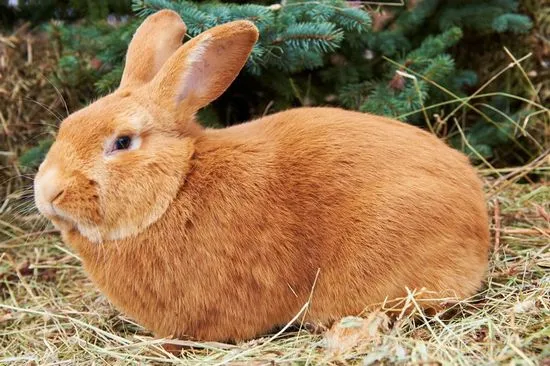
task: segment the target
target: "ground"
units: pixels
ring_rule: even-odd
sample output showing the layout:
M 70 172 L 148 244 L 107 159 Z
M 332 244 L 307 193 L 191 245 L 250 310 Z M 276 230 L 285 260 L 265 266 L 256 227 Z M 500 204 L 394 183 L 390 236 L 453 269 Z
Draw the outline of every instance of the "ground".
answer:
M 5 196 L 0 212 L 0 364 L 40 365 L 66 363 L 72 364 L 155 363 L 206 364 L 228 363 L 239 364 L 338 364 L 417 363 L 474 365 L 499 364 L 550 365 L 550 185 L 543 183 L 515 184 L 526 171 L 521 169 L 502 172 L 502 179 L 487 181 L 486 187 L 488 207 L 490 212 L 493 249 L 490 260 L 490 269 L 483 287 L 478 295 L 466 301 L 449 305 L 449 309 L 443 313 L 428 317 L 418 312 L 393 320 L 389 319 L 384 310 L 356 317 L 346 318 L 328 330 L 300 327 L 283 330 L 277 334 L 235 345 L 183 342 L 188 346 L 179 357 L 166 352 L 148 332 L 115 310 L 86 277 L 78 258 L 49 227 L 36 227 L 43 224 L 25 204 L 24 194 Z M 543 177 L 549 166 L 548 155 L 537 168 Z M 414 293 L 407 300 L 411 309 L 415 308 Z

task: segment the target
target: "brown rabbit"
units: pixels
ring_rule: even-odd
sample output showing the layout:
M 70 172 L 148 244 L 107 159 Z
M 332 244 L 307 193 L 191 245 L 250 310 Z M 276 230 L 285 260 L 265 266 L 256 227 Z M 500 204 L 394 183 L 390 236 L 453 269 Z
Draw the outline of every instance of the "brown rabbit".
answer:
M 257 336 L 290 321 L 312 295 L 305 321 L 328 323 L 343 316 L 358 313 L 371 304 L 406 295 L 406 289 L 426 288 L 442 296 L 467 297 L 479 288 L 488 262 L 488 222 L 481 185 L 466 157 L 420 129 L 387 118 L 332 108 L 297 108 L 225 129 L 204 129 L 193 119 L 197 111 L 222 94 L 240 71 L 259 35 L 252 22 L 238 21 L 218 26 L 181 45 L 185 27 L 177 13 L 163 10 L 147 18 L 135 34 L 128 51 L 124 75 L 118 90 L 68 117 L 62 124 L 55 142 L 35 178 L 36 206 L 61 230 L 63 239 L 79 253 L 91 278 L 116 306 L 161 337 L 189 337 L 200 340 L 238 341 Z

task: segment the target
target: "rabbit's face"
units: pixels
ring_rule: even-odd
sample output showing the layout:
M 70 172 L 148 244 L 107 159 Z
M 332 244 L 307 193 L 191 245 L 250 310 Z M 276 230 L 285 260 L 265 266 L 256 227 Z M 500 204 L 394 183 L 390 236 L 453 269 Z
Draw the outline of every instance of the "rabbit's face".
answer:
M 177 195 L 189 168 L 195 141 L 202 131 L 193 121 L 194 114 L 224 92 L 244 65 L 259 35 L 256 27 L 248 21 L 235 21 L 214 28 L 181 45 L 186 28 L 179 15 L 169 10 L 163 10 L 147 18 L 137 30 L 128 48 L 125 67 L 120 86 L 116 92 L 69 116 L 61 125 L 57 138 L 35 178 L 35 200 L 39 210 L 61 230 L 76 230 L 93 242 L 122 239 L 139 233 L 161 217 Z
M 57 138 L 35 178 L 35 201 L 40 211 L 62 230 L 76 229 L 91 241 L 115 240 L 135 235 L 160 218 L 176 195 L 187 171 L 193 148 L 193 139 L 177 129 L 171 129 L 170 117 L 163 114 L 161 110 L 147 103 L 145 96 L 139 92 L 120 91 L 104 98 L 67 118 L 61 125 Z M 158 123 L 159 117 L 164 123 Z

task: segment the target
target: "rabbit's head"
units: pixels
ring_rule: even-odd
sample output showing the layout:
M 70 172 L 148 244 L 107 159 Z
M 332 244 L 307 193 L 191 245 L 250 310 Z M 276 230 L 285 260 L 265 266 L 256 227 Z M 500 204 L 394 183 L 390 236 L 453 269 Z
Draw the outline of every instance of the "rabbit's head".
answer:
M 120 86 L 116 91 L 68 117 L 61 125 L 54 143 L 40 167 L 35 179 L 35 201 L 40 211 L 62 231 L 77 230 L 91 241 L 115 240 L 138 234 L 162 216 L 178 193 L 185 180 L 194 150 L 194 142 L 201 133 L 201 129 L 193 119 L 197 111 L 222 94 L 238 74 L 246 61 L 258 37 L 258 31 L 250 21 L 236 21 L 215 27 L 181 45 L 186 28 L 180 17 L 175 12 L 163 10 L 147 18 L 136 32 L 129 46 L 125 67 Z

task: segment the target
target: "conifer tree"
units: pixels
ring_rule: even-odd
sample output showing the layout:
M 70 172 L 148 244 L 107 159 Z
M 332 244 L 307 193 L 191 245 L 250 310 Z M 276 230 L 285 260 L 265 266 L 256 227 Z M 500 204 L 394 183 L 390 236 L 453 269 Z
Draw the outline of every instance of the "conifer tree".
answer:
M 306 105 L 334 105 L 398 118 L 430 129 L 465 151 L 472 152 L 461 143 L 462 138 L 457 131 L 442 131 L 432 125 L 435 111 L 425 108 L 446 102 L 438 111 L 456 107 L 459 101 L 449 103 L 450 93 L 457 98 L 463 97 L 479 82 L 475 65 L 457 64 L 455 54 L 465 43 L 463 39 L 493 34 L 522 33 L 531 29 L 531 19 L 518 13 L 518 0 L 406 0 L 402 6 L 382 6 L 395 0 L 376 2 L 382 5 L 366 5 L 358 1 L 330 0 L 283 0 L 279 2 L 256 1 L 246 4 L 177 0 L 132 0 L 131 8 L 135 17 L 118 17 L 115 22 L 93 21 L 82 24 L 52 23 L 47 28 L 59 37 L 63 56 L 56 77 L 59 83 L 75 85 L 82 81 L 94 80 L 97 91 L 101 94 L 113 89 L 120 81 L 124 56 L 129 40 L 143 17 L 165 8 L 173 9 L 180 14 L 188 27 L 188 39 L 216 25 L 238 19 L 247 19 L 254 22 L 260 30 L 260 37 L 243 71 L 228 91 L 211 106 L 202 111 L 200 117 L 207 126 L 224 126 L 293 106 Z M 492 110 L 477 111 L 463 128 L 476 153 L 489 158 L 498 147 L 511 146 L 520 150 L 520 155 L 529 156 L 529 151 L 519 148 L 512 123 L 494 110 L 500 108 L 502 100 L 486 100 Z

